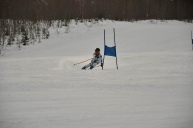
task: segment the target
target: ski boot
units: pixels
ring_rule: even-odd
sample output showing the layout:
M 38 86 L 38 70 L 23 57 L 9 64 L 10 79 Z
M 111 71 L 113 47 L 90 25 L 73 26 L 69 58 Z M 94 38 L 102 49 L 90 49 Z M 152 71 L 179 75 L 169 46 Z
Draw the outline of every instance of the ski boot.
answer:
M 83 68 L 82 66 L 82 70 L 86 70 L 86 69 L 85 65 Z
M 94 67 L 92 66 L 90 67 L 91 71 Z

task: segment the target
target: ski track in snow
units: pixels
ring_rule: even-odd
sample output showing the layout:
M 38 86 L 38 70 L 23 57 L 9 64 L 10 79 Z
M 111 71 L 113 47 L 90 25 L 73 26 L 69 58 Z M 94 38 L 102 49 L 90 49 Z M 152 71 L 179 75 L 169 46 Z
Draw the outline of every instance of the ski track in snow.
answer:
M 57 30 L 61 33 L 57 35 L 55 29 L 50 29 L 51 33 L 51 38 L 33 46 L 26 47 L 19 51 L 14 47 L 8 48 L 8 52 L 3 56 L 0 57 L 0 128 L 193 128 L 193 99 L 193 65 L 193 52 L 191 51 L 190 30 L 193 29 L 192 24 L 175 21 L 169 21 L 168 23 L 158 22 L 158 24 L 151 24 L 147 21 L 142 21 L 135 23 L 105 21 L 94 25 L 94 27 L 89 29 L 83 24 L 76 25 L 71 23 L 71 31 L 68 35 L 64 33 L 64 28 Z M 110 46 L 114 36 L 112 30 L 114 26 L 117 31 L 117 46 L 119 70 L 116 70 L 115 61 L 114 57 L 106 57 L 104 71 L 99 66 L 93 70 L 80 70 L 84 64 L 74 66 L 74 63 L 80 62 L 92 57 L 93 50 L 97 47 L 100 47 L 103 53 L 103 29 L 106 28 L 107 32 L 107 41 Z

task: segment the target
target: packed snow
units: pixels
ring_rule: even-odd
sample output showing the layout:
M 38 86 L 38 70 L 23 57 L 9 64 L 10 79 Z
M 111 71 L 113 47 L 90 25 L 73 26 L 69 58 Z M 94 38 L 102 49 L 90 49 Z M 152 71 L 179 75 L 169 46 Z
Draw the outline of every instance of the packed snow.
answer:
M 57 30 L 53 27 L 49 29 L 51 36 L 49 40 L 44 40 L 40 43 L 24 47 L 20 50 L 16 47 L 7 47 L 6 53 L 0 57 L 0 128 L 193 128 L 193 54 L 190 34 L 193 29 L 193 24 L 176 21 L 156 21 L 120 22 L 107 20 L 99 23 L 79 23 L 76 25 L 73 21 L 70 25 L 70 32 L 66 34 L 64 27 Z M 103 54 L 104 41 L 103 32 L 106 28 L 106 40 L 108 46 L 113 46 L 113 28 L 116 28 L 116 37 L 118 60 L 119 70 L 116 70 L 115 57 L 106 57 L 105 62 L 104 71 L 99 66 L 92 70 L 81 70 L 81 67 L 90 62 L 74 66 L 74 64 L 91 58 L 96 47 L 101 48 L 101 53 Z

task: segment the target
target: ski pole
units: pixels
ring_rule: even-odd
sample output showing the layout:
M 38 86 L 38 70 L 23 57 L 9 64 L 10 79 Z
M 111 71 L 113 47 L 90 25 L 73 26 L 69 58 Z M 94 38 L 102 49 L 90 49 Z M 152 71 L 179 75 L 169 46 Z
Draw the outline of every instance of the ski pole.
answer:
M 79 63 L 73 64 L 76 65 L 77 65 L 88 61 L 94 59 L 92 58 L 89 59 Z

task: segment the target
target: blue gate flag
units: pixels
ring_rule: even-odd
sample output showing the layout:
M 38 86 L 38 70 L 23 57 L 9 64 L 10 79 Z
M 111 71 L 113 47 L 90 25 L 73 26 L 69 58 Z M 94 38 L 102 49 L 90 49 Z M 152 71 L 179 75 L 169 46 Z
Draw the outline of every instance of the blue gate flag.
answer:
M 192 40 L 192 45 L 193 43 L 193 38 Z
M 112 47 L 109 47 L 105 45 L 105 50 L 104 55 L 116 57 L 116 46 Z

